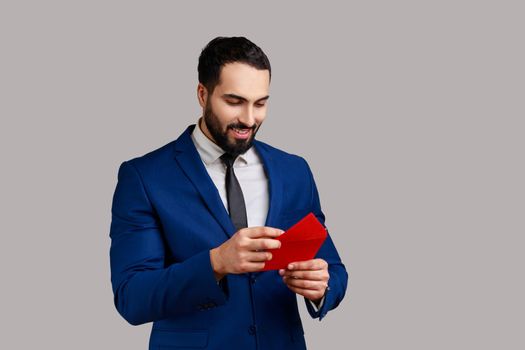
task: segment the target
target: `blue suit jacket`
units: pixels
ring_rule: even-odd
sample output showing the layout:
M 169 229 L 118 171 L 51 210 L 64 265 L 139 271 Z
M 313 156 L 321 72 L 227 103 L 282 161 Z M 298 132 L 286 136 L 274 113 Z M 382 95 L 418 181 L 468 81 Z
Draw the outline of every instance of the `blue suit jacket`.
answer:
M 276 271 L 226 276 L 220 285 L 216 284 L 208 252 L 225 241 L 236 232 L 217 190 L 207 172 L 191 139 L 192 125 L 176 140 L 146 155 L 123 163 L 119 169 L 118 182 L 113 199 L 111 231 L 111 277 L 116 308 L 129 323 L 137 325 L 153 321 L 149 349 L 187 348 L 222 349 L 305 349 L 305 342 L 295 294 L 288 289 Z M 286 230 L 310 211 L 324 224 L 324 218 L 312 174 L 304 159 L 281 151 L 256 140 L 253 145 L 263 161 L 269 182 L 270 202 L 266 225 Z M 347 285 L 347 273 L 329 236 L 316 256 L 329 262 L 329 288 L 322 309 L 317 312 L 307 303 L 308 310 L 312 317 L 322 317 L 342 301 Z

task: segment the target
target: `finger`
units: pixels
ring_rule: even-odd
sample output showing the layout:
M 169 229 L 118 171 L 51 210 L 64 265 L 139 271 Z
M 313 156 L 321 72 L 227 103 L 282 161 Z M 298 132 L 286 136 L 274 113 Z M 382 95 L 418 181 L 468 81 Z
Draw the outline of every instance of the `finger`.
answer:
M 327 281 L 329 276 L 326 270 L 303 270 L 299 271 L 289 270 L 283 270 L 284 272 L 280 275 L 283 276 L 301 279 L 320 281 Z
M 277 240 L 273 239 L 265 238 L 259 238 L 255 239 L 252 239 L 248 244 L 248 249 L 251 250 L 259 250 L 272 249 L 276 249 L 280 248 L 281 244 L 281 242 Z
M 272 253 L 270 252 L 251 252 L 247 255 L 246 259 L 251 262 L 263 262 L 268 261 L 272 259 Z
M 280 236 L 284 231 L 280 229 L 269 227 L 253 227 L 249 228 L 243 229 L 249 238 L 274 238 Z
M 288 270 L 321 270 L 325 269 L 329 266 L 328 265 L 325 260 L 321 259 L 311 259 L 313 260 L 302 261 L 290 263 L 287 267 Z
M 295 293 L 305 297 L 310 300 L 319 300 L 323 297 L 324 293 L 324 291 L 317 291 L 306 289 L 299 288 L 292 286 L 288 286 L 288 288 Z
M 315 281 L 309 280 L 297 279 L 290 277 L 284 277 L 283 280 L 288 286 L 292 286 L 292 287 L 311 290 L 323 291 L 327 288 L 327 283 L 323 281 Z
M 240 264 L 236 270 L 237 273 L 242 273 L 257 272 L 263 269 L 266 263 L 262 262 L 251 262 L 247 261 Z

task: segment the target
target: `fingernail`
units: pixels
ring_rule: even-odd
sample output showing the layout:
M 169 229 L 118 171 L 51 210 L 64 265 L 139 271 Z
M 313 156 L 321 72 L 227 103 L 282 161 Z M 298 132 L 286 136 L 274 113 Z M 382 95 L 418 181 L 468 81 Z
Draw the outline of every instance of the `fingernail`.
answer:
M 279 270 L 279 275 L 283 276 L 284 274 L 284 270 L 282 269 Z
M 294 268 L 294 265 L 293 264 L 289 264 L 288 266 L 288 270 L 289 268 L 290 270 Z

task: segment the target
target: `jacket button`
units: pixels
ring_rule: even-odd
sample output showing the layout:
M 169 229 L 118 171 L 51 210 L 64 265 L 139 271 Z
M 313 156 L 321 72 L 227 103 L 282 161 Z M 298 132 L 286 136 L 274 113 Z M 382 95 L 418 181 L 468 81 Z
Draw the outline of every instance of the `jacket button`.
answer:
M 255 335 L 256 333 L 256 327 L 255 325 L 251 325 L 250 327 L 249 325 L 248 332 L 251 335 Z

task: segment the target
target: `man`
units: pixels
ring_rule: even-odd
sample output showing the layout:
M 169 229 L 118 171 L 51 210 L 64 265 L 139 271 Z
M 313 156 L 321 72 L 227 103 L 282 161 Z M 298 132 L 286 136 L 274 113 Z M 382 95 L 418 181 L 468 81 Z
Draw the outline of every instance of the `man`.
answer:
M 199 60 L 198 100 L 203 109 L 203 116 L 176 140 L 144 156 L 125 162 L 121 165 L 113 201 L 111 232 L 111 270 L 115 305 L 122 316 L 130 323 L 136 325 L 154 321 L 150 341 L 150 349 L 180 348 L 235 349 L 306 349 L 303 331 L 298 311 L 296 294 L 304 297 L 310 316 L 321 318 L 342 301 L 347 285 L 347 274 L 329 235 L 314 260 L 293 262 L 285 270 L 260 272 L 273 255 L 265 250 L 279 248 L 280 244 L 275 238 L 311 211 L 324 224 L 317 190 L 309 167 L 302 158 L 286 153 L 254 139 L 266 116 L 271 70 L 269 61 L 260 48 L 244 37 L 218 38 L 211 41 L 202 51 Z

